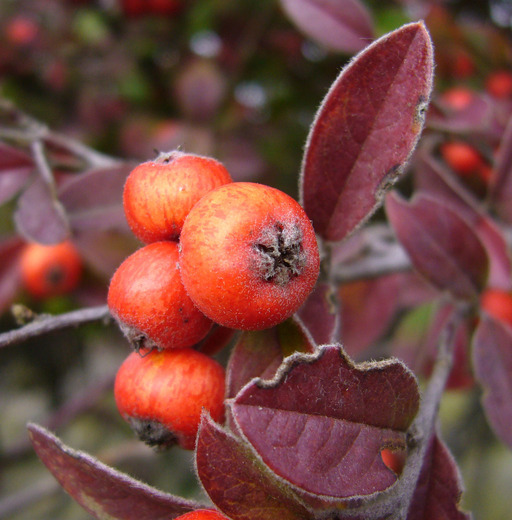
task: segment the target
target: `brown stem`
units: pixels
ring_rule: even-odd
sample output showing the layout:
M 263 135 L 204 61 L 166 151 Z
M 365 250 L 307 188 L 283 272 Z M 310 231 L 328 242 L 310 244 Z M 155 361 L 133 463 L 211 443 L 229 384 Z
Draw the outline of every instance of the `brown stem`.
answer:
M 60 329 L 83 324 L 94 321 L 110 319 L 110 313 L 107 305 L 85 308 L 55 316 L 41 316 L 34 321 L 18 329 L 13 330 L 0 334 L 0 348 L 19 343 L 36 336 L 44 334 Z

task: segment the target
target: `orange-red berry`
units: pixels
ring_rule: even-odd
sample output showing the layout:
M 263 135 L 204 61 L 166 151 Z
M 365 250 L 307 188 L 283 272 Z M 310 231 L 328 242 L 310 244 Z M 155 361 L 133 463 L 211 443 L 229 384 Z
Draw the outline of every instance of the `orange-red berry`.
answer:
M 115 400 L 121 416 L 128 422 L 139 438 L 149 445 L 159 447 L 168 447 L 177 444 L 186 449 L 193 449 L 203 409 L 208 411 L 214 421 L 221 422 L 224 418 L 225 372 L 223 367 L 213 359 L 193 349 L 178 349 L 161 351 L 153 350 L 141 355 L 135 351 L 127 357 L 118 370 L 114 387 Z
M 488 288 L 482 293 L 480 303 L 482 309 L 492 317 L 512 325 L 512 294 L 509 292 L 501 289 L 493 288 Z
M 204 509 L 199 509 L 179 516 L 174 520 L 228 520 L 228 518 L 224 515 L 218 511 L 214 510 Z
M 512 71 L 504 70 L 496 71 L 490 74 L 487 78 L 485 83 L 485 87 L 487 92 L 494 97 L 498 99 L 506 99 L 512 97 Z
M 279 190 L 259 184 L 244 182 L 226 184 L 205 195 L 193 208 L 185 221 L 180 240 L 180 272 L 187 292 L 199 309 L 217 323 L 227 327 L 246 330 L 264 329 L 280 323 L 294 313 L 305 300 L 314 286 L 319 273 L 319 254 L 314 230 L 303 208 L 292 198 Z
M 179 259 L 178 246 L 176 242 L 156 242 L 140 249 L 124 260 L 113 276 L 108 290 L 108 303 L 111 313 L 119 322 L 122 330 L 136 349 L 143 347 L 172 348 L 183 348 L 192 346 L 206 335 L 213 323 L 197 309 L 187 294 L 180 279 L 178 263 Z
M 397 451 L 386 448 L 381 451 L 381 457 L 385 465 L 395 473 L 399 475 L 402 473 L 406 458 L 406 453 L 403 451 Z
M 467 176 L 478 172 L 481 167 L 485 164 L 479 152 L 471 145 L 463 141 L 450 141 L 442 144 L 441 143 L 440 150 L 441 155 L 447 164 L 457 173 L 462 176 Z
M 441 102 L 452 109 L 457 111 L 462 110 L 468 107 L 474 99 L 475 96 L 473 91 L 466 87 L 462 86 L 456 86 L 458 87 L 453 87 L 443 92 L 440 97 Z
M 208 192 L 217 187 L 232 181 L 229 173 L 221 163 L 211 158 L 177 152 L 162 154 L 156 161 L 142 163 L 131 172 L 126 181 L 123 194 L 123 204 L 128 223 L 133 232 L 142 242 L 147 243 L 165 240 L 178 240 L 185 218 L 198 200 Z
M 69 240 L 55 245 L 44 245 L 36 243 L 27 244 L 22 252 L 20 261 L 22 281 L 28 292 L 35 298 L 45 298 L 65 294 L 76 288 L 80 281 L 82 270 L 82 260 L 75 246 Z

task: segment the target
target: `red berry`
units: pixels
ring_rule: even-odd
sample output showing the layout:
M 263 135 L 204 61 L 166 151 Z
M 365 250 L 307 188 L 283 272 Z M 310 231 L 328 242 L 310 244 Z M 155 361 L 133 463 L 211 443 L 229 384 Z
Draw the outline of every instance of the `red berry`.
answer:
M 470 105 L 474 98 L 474 92 L 468 88 L 462 86 L 458 86 L 447 90 L 441 94 L 440 99 L 444 104 L 456 111 L 462 110 L 466 108 Z
M 256 330 L 271 327 L 283 321 L 295 312 L 305 300 L 314 286 L 319 273 L 319 254 L 314 230 L 303 208 L 293 199 L 279 190 L 259 184 L 244 182 L 238 182 L 222 186 L 204 196 L 189 213 L 182 230 L 180 255 L 181 275 L 187 292 L 198 308 L 214 321 L 224 326 L 244 330 Z
M 512 72 L 507 70 L 503 70 L 501 71 L 496 71 L 490 74 L 487 78 L 485 83 L 485 87 L 488 93 L 494 97 L 498 99 L 506 99 L 512 97 Z
M 484 291 L 481 296 L 481 308 L 485 311 L 492 317 L 512 325 L 512 295 L 510 292 L 495 288 L 489 288 Z
M 108 294 L 108 305 L 113 316 L 118 320 L 123 331 L 134 347 L 181 348 L 192 346 L 206 335 L 213 323 L 196 308 L 184 289 L 180 278 L 178 263 L 179 259 L 178 246 L 176 242 L 156 242 L 140 249 L 125 259 L 112 277 Z
M 199 510 L 192 511 L 175 518 L 175 520 L 230 520 L 226 516 L 215 510 L 201 509 L 197 509 Z
M 172 152 L 161 156 L 155 161 L 142 163 L 133 170 L 128 177 L 124 188 L 123 201 L 126 218 L 133 232 L 142 242 L 149 243 L 164 240 L 176 240 L 179 236 L 186 216 L 198 200 L 208 192 L 217 187 L 231 182 L 231 177 L 225 167 L 215 159 L 178 152 Z
M 5 34 L 8 41 L 12 44 L 18 46 L 27 46 L 34 42 L 39 33 L 39 28 L 36 22 L 26 15 L 18 15 L 8 21 L 7 26 L 5 29 Z
M 66 241 L 56 245 L 43 245 L 35 243 L 28 244 L 22 252 L 20 262 L 22 280 L 27 291 L 35 298 L 46 298 L 67 293 L 75 289 L 80 280 L 82 271 L 82 262 L 79 254 L 72 242 Z
M 399 476 L 401 474 L 404 466 L 405 465 L 406 455 L 404 451 L 395 451 L 388 448 L 381 450 L 381 456 L 383 461 L 385 465 L 395 473 Z
M 161 351 L 153 350 L 141 355 L 135 352 L 131 353 L 121 365 L 117 373 L 114 389 L 115 400 L 121 416 L 128 422 L 139 438 L 151 446 L 170 447 L 177 444 L 186 449 L 193 449 L 203 409 L 208 411 L 214 421 L 221 422 L 224 416 L 225 374 L 223 367 L 211 358 L 193 349 L 178 349 Z
M 440 150 L 441 155 L 447 164 L 457 173 L 462 176 L 467 176 L 478 172 L 485 163 L 477 150 L 469 144 L 463 141 L 450 141 L 442 144 L 441 143 Z

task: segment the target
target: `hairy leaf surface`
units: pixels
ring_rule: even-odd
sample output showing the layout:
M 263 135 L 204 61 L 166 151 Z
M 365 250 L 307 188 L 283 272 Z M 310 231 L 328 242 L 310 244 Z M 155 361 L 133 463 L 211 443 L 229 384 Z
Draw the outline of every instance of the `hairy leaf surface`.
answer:
M 227 397 L 234 397 L 242 387 L 255 377 L 259 377 L 263 379 L 272 379 L 284 358 L 296 352 L 303 352 L 310 353 L 314 351 L 314 344 L 304 327 L 295 318 L 291 318 L 272 328 L 259 331 L 252 331 L 244 332 L 232 350 L 227 369 Z
M 272 382 L 256 380 L 246 386 L 231 403 L 231 411 L 238 428 L 267 466 L 277 474 L 301 490 L 311 493 L 340 499 L 375 493 L 392 486 L 397 476 L 385 466 L 380 456 L 381 448 L 388 446 L 404 447 L 405 433 L 418 409 L 419 397 L 416 380 L 410 371 L 397 360 L 353 366 L 339 345 L 319 346 L 317 353 L 311 355 L 297 354 L 287 359 Z
M 423 125 L 424 115 L 431 93 L 433 65 L 431 41 L 423 23 L 414 23 L 405 26 L 379 39 L 359 54 L 340 74 L 327 94 L 317 114 L 308 138 L 302 168 L 301 187 L 301 200 L 318 234 L 328 241 L 341 240 L 366 220 L 381 203 L 384 193 L 396 181 L 415 146 Z
M 168 520 L 192 510 L 198 509 L 202 505 L 157 490 L 105 465 L 84 452 L 71 449 L 55 436 L 42 427 L 31 423 L 28 427 L 31 441 L 38 456 L 65 490 L 87 511 L 96 519 L 133 520 Z
M 290 493 L 286 494 L 269 472 L 264 470 L 247 448 L 239 439 L 229 434 L 205 415 L 200 426 L 196 450 L 196 458 L 198 475 L 206 491 L 216 506 L 234 520 L 273 520 L 277 518 L 285 520 L 303 520 L 312 519 L 313 515 Z

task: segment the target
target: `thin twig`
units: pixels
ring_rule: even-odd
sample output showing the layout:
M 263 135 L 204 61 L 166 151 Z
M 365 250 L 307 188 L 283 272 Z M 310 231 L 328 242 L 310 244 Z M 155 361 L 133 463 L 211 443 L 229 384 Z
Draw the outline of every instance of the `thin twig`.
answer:
M 399 509 L 393 517 L 398 520 L 403 520 L 407 518 L 416 487 L 431 439 L 435 432 L 439 407 L 453 363 L 456 331 L 466 311 L 465 307 L 460 305 L 453 313 L 450 319 L 444 328 L 439 339 L 438 350 L 433 372 L 423 397 L 419 412 L 410 430 L 410 449 L 407 462 L 397 487 L 398 494 L 401 498 Z
M 405 250 L 397 240 L 390 226 L 385 224 L 375 224 L 362 229 L 354 239 L 361 242 L 348 256 L 337 261 L 336 257 L 343 254 L 344 243 L 335 247 L 341 250 L 332 252 L 332 265 L 330 278 L 334 283 L 339 284 L 378 277 L 390 274 L 411 270 L 413 266 Z
M 94 321 L 104 320 L 110 318 L 109 310 L 107 305 L 100 306 L 81 309 L 54 316 L 43 316 L 32 322 L 18 329 L 13 330 L 0 334 L 0 348 L 19 343 L 36 336 L 44 334 L 60 329 L 79 325 Z
M 48 163 L 45 153 L 43 144 L 41 140 L 35 140 L 31 142 L 30 146 L 35 163 L 36 163 L 37 169 L 42 179 L 48 187 L 53 198 L 57 198 L 55 178 L 52 171 Z
M 18 128 L 13 128 L 10 126 L 0 126 L 0 137 L 24 142 L 28 144 L 39 141 L 45 144 L 65 150 L 84 161 L 91 167 L 104 168 L 116 166 L 122 164 L 121 160 L 99 152 L 68 136 L 51 130 L 45 125 L 39 121 L 25 113 L 8 100 L 0 98 L 0 112 L 3 112 L 15 120 L 14 123 Z

